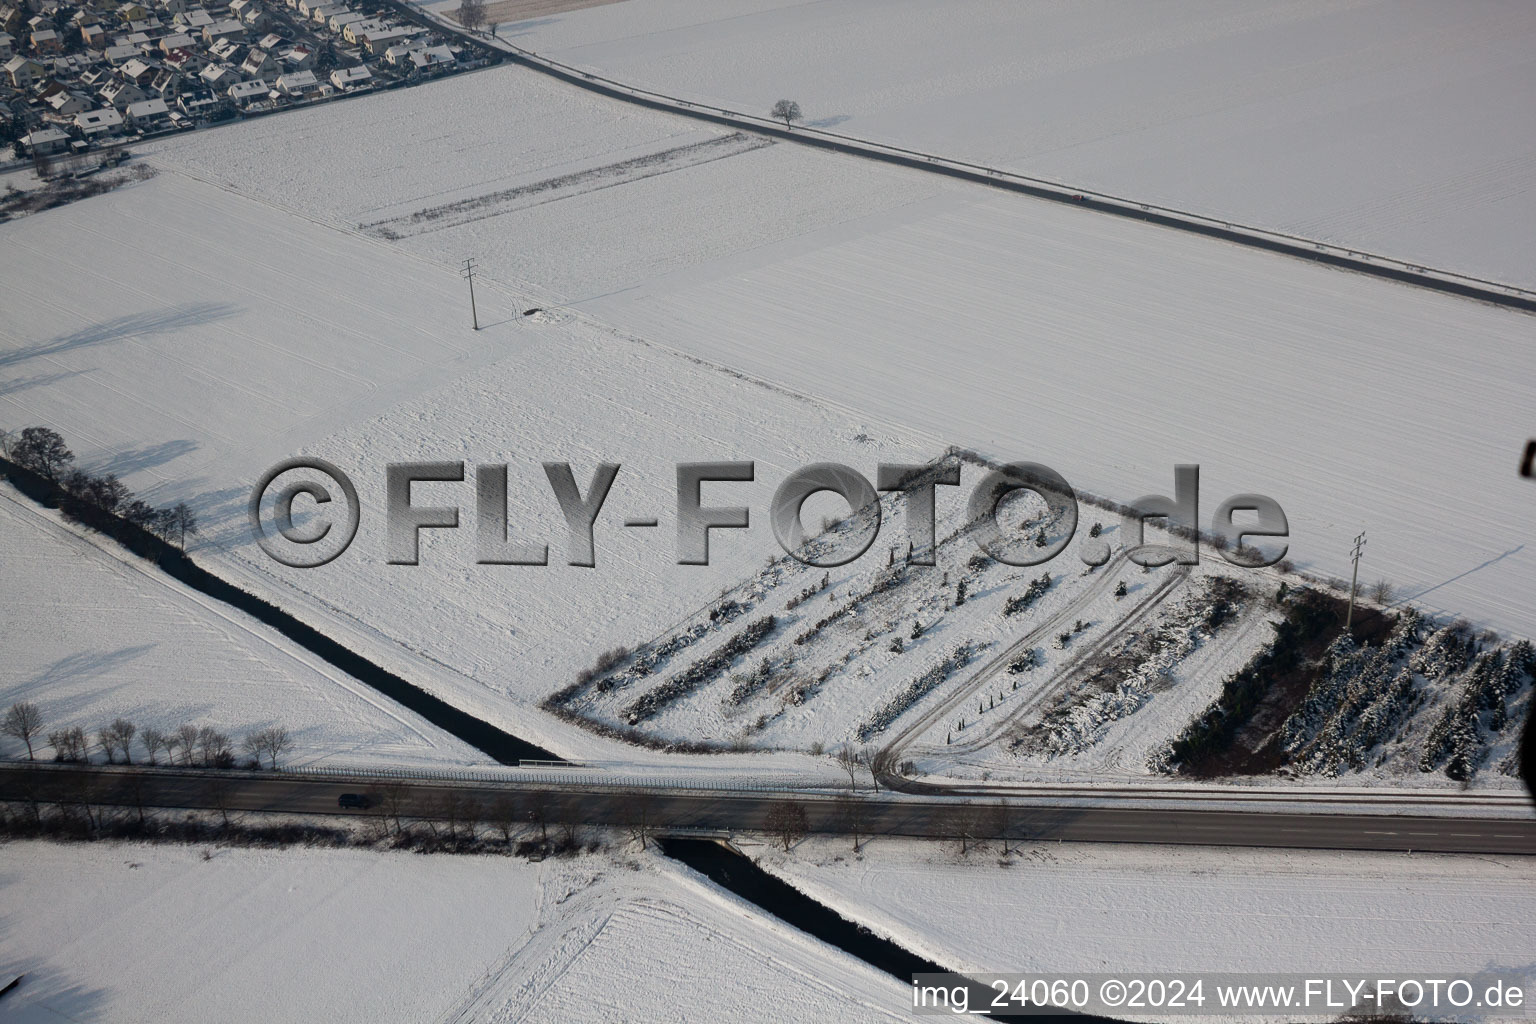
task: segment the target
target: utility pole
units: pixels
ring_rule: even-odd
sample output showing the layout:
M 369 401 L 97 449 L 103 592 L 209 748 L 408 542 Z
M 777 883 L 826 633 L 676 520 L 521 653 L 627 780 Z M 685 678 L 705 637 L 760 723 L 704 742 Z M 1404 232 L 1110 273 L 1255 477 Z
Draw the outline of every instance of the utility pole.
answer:
M 475 258 L 468 258 L 463 261 L 463 267 L 460 275 L 468 281 L 472 313 L 473 330 L 479 331 L 477 310 L 475 304 L 473 285 L 473 277 Z
M 1353 606 L 1357 587 L 1359 562 L 1362 554 L 1362 550 L 1366 543 L 1364 531 L 1355 538 L 1352 550 L 1353 562 L 1353 570 L 1349 598 L 1348 611 L 1346 621 L 1346 634 L 1351 630 Z

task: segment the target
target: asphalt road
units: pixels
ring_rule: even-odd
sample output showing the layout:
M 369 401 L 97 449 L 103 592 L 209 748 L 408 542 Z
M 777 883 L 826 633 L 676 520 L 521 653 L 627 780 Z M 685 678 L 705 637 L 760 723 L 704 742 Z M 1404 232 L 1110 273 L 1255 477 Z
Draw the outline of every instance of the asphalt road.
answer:
M 471 801 L 482 820 L 565 821 L 626 827 L 642 824 L 650 829 L 763 830 L 774 806 L 788 802 L 803 808 L 811 832 L 1021 841 L 1077 841 L 1536 855 L 1536 818 L 1520 820 L 1379 814 L 1236 810 L 1224 808 L 1076 806 L 1009 801 L 1005 821 L 999 820 L 997 801 L 969 803 L 901 794 L 865 792 L 856 797 L 796 792 L 637 790 L 591 785 L 550 787 L 476 782 L 418 782 L 366 776 L 343 778 L 178 769 L 73 768 L 17 764 L 0 767 L 0 797 L 5 800 L 309 814 L 468 818 Z M 340 810 L 337 797 L 348 792 L 368 794 L 374 806 L 366 811 Z

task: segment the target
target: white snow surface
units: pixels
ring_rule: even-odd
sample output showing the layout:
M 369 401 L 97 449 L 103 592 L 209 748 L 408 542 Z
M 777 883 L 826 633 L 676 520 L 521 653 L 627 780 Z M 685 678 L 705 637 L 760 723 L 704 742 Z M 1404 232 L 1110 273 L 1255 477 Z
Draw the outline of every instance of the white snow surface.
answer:
M 1229 849 L 1092 844 L 1026 844 L 1001 867 L 997 842 L 962 858 L 955 844 L 888 839 L 870 840 L 856 856 L 845 839 L 813 838 L 800 842 L 787 857 L 779 847 L 764 846 L 760 864 L 860 924 L 956 970 L 1035 974 L 1057 972 L 1353 973 L 1411 976 L 1425 972 L 1536 971 L 1531 921 L 1536 918 L 1536 866 L 1523 857 Z
M 1536 14 L 1528 5 L 1490 0 L 1467 3 L 1307 0 L 1237 6 L 1204 0 L 1145 5 L 1119 0 L 941 3 L 924 0 L 728 0 L 703 6 L 686 0 L 633 0 L 500 27 L 504 39 L 548 57 L 671 96 L 761 115 L 781 96 L 799 101 L 808 125 L 1258 226 L 1287 231 L 1509 283 L 1535 285 L 1536 137 L 1524 130 L 1536 92 Z
M 0 937 L 0 972 L 25 979 L 6 999 L 6 1020 L 27 1024 L 72 1020 L 188 1022 L 374 1021 L 469 1022 L 672 1020 L 898 1020 L 904 986 L 851 957 L 786 927 L 676 865 L 653 855 L 593 855 L 534 864 L 509 858 L 434 856 L 352 850 L 256 850 L 183 847 L 113 843 L 64 845 L 28 841 L 9 844 L 0 874 L 0 902 L 7 925 Z
M 331 762 L 351 764 L 484 764 L 486 756 L 256 621 L 187 587 L 103 537 L 62 521 L 7 485 L 0 486 L 0 602 L 5 608 L 5 657 L 0 665 L 0 707 L 27 700 L 40 707 L 45 732 L 79 726 L 90 737 L 118 717 L 169 733 L 181 725 L 210 726 L 231 736 L 237 747 L 244 733 L 272 725 L 286 726 L 294 745 L 282 761 L 289 766 Z M 6 757 L 26 757 L 22 743 L 8 736 L 0 744 Z M 52 756 L 44 737 L 35 740 L 39 759 Z M 143 751 L 135 740 L 133 757 L 142 761 Z
M 1364 528 L 1370 537 L 1363 577 L 1393 582 L 1399 598 L 1517 635 L 1536 635 L 1536 566 L 1527 547 L 1531 488 L 1515 474 L 1536 376 L 1536 321 L 1528 316 L 1200 238 L 780 143 L 530 206 L 490 204 L 488 216 L 407 232 L 398 244 L 445 265 L 465 252 L 482 253 L 485 272 L 537 306 L 560 302 L 630 335 L 704 358 L 902 427 L 908 436 L 971 447 L 995 458 L 1044 461 L 1082 489 L 1122 500 L 1170 490 L 1176 462 L 1200 463 L 1204 520 L 1228 495 L 1255 491 L 1278 499 L 1291 521 L 1291 555 L 1303 568 L 1347 578 L 1349 542 Z M 304 129 L 304 152 L 284 162 L 258 158 L 288 144 L 276 121 L 317 116 L 315 110 L 160 143 L 154 161 L 353 228 L 374 216 L 351 182 L 399 167 L 385 194 L 395 212 L 431 210 L 439 201 L 430 171 L 449 163 L 453 196 L 486 195 L 568 171 L 520 161 L 511 136 L 487 132 L 441 84 L 353 102 L 352 135 Z M 589 168 L 635 155 L 629 133 L 610 151 L 599 145 L 616 102 L 570 98 L 532 73 L 508 69 L 470 76 L 458 86 L 537 129 L 539 104 L 554 102 L 567 116 L 558 129 Z M 641 147 L 655 154 L 699 135 L 693 122 L 633 109 L 652 134 Z M 552 19 L 555 26 L 631 9 L 617 3 Z M 402 132 L 425 145 L 403 151 L 389 140 Z M 824 13 L 838 2 L 797 10 Z

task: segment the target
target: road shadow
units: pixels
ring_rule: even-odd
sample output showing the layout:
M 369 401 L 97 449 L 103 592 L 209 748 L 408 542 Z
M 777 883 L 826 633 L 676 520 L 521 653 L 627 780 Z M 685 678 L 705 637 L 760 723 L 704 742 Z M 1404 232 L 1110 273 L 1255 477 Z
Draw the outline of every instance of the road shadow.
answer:
M 241 311 L 240 307 L 227 303 L 208 302 L 191 304 L 116 317 L 49 340 L 0 353 L 0 367 L 16 365 L 35 358 L 46 357 L 117 341 L 208 324 L 231 316 Z

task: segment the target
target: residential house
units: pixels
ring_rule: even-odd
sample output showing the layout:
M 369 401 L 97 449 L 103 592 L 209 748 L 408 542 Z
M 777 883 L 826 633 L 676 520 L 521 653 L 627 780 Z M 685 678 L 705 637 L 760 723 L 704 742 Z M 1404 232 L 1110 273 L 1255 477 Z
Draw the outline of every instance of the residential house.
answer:
M 412 65 L 417 71 L 427 71 L 455 64 L 455 58 L 448 46 L 442 45 L 416 48 L 411 51 L 409 58 Z
M 329 18 L 327 25 L 333 32 L 342 33 L 346 26 L 360 21 L 367 20 L 367 16 L 358 12 L 346 9 L 340 13 L 334 14 Z
M 30 41 L 35 54 L 53 54 L 62 52 L 62 45 L 57 31 L 52 28 L 41 28 L 31 32 Z
M 231 39 L 220 39 L 208 48 L 212 57 L 219 61 L 233 64 L 237 64 L 243 60 L 247 49 L 241 42 Z
M 0 32 L 0 60 L 9 60 L 14 54 L 14 37 L 8 33 L 4 32 Z
M 205 45 L 209 46 L 222 39 L 242 40 L 247 32 L 245 28 L 238 20 L 226 19 L 204 27 L 201 34 Z
M 177 31 L 161 38 L 158 44 L 160 51 L 164 54 L 168 54 L 174 50 L 194 48 L 197 44 L 192 36 L 182 31 Z
M 314 8 L 310 13 L 309 20 L 323 27 L 328 25 L 330 18 L 338 14 L 346 13 L 349 9 L 342 3 L 338 3 L 333 1 Z
M 99 92 L 100 97 L 108 104 L 119 111 L 123 110 L 130 104 L 146 99 L 147 95 L 132 82 L 117 80 L 113 80 L 105 85 Z
M 280 66 L 278 61 L 264 50 L 252 48 L 241 65 L 241 71 L 245 76 L 253 78 L 264 78 L 278 73 Z
M 70 136 L 64 131 L 55 127 L 43 127 L 32 131 L 22 139 L 28 152 L 33 155 L 50 155 L 62 152 L 69 147 Z
M 386 30 L 369 33 L 363 44 L 364 50 L 373 55 L 380 56 L 387 52 L 389 47 L 412 39 L 420 34 L 420 29 L 413 27 L 392 27 Z
M 307 47 L 300 45 L 293 47 L 281 56 L 283 63 L 287 69 L 296 71 L 312 69 L 315 64 L 315 56 L 313 51 Z
M 87 139 L 120 132 L 124 121 L 123 116 L 115 109 L 109 107 L 80 113 L 75 116 L 74 123 L 76 127 Z
M 157 65 L 141 57 L 136 57 L 123 64 L 118 73 L 123 78 L 138 86 L 142 87 L 151 82 L 159 69 Z
M 173 24 L 181 26 L 183 30 L 190 32 L 199 32 L 203 29 L 214 24 L 215 20 L 209 13 L 201 8 L 190 8 L 173 16 Z
M 16 55 L 7 60 L 3 68 L 13 87 L 20 89 L 29 89 L 44 72 L 43 65 L 24 56 Z
M 76 93 L 60 88 L 43 99 L 43 105 L 51 114 L 62 120 L 71 120 L 78 113 L 90 109 L 91 103 L 84 97 Z
M 139 48 L 127 43 L 118 43 L 106 47 L 102 54 L 103 58 L 109 63 L 115 66 L 119 66 L 142 54 Z
M 79 29 L 82 41 L 87 48 L 99 51 L 105 49 L 107 42 L 107 36 L 105 30 L 98 24 L 82 24 Z
M 238 70 L 227 64 L 215 63 L 207 65 L 199 74 L 199 79 L 217 92 L 225 92 L 228 87 L 243 79 Z
M 142 4 L 130 0 L 117 7 L 117 15 L 120 21 L 125 24 L 146 19 L 148 13 Z
M 346 25 L 342 30 L 343 37 L 348 43 L 359 45 L 365 40 L 370 32 L 383 31 L 389 27 L 385 22 L 375 19 L 367 19 Z
M 227 97 L 238 106 L 244 107 L 252 103 L 263 101 L 267 99 L 271 91 L 270 85 L 263 80 L 239 82 L 231 85 L 226 92 Z
M 204 60 L 199 54 L 188 48 L 177 48 L 166 53 L 163 59 L 165 66 L 175 72 L 185 75 L 195 74 L 204 64 Z
M 185 89 L 178 93 L 176 105 L 184 114 L 193 119 L 209 116 L 217 106 L 217 101 L 213 95 L 204 89 L 193 88 Z
M 148 89 L 151 95 L 170 101 L 176 96 L 181 76 L 175 71 L 169 68 L 161 68 L 157 72 Z
M 333 70 L 329 76 L 332 84 L 339 90 L 355 90 L 363 88 L 370 88 L 372 84 L 372 76 L 370 70 L 362 65 L 348 68 Z
M 320 85 L 313 71 L 306 70 L 292 72 L 278 77 L 276 84 L 277 90 L 291 97 L 301 98 L 315 95 L 319 91 Z
M 276 50 L 284 41 L 282 36 L 277 33 L 269 33 L 262 37 L 256 45 L 261 49 L 271 52 Z
M 160 98 L 149 98 L 129 105 L 124 112 L 126 122 L 140 132 L 158 130 L 169 126 L 170 112 L 167 102 Z

